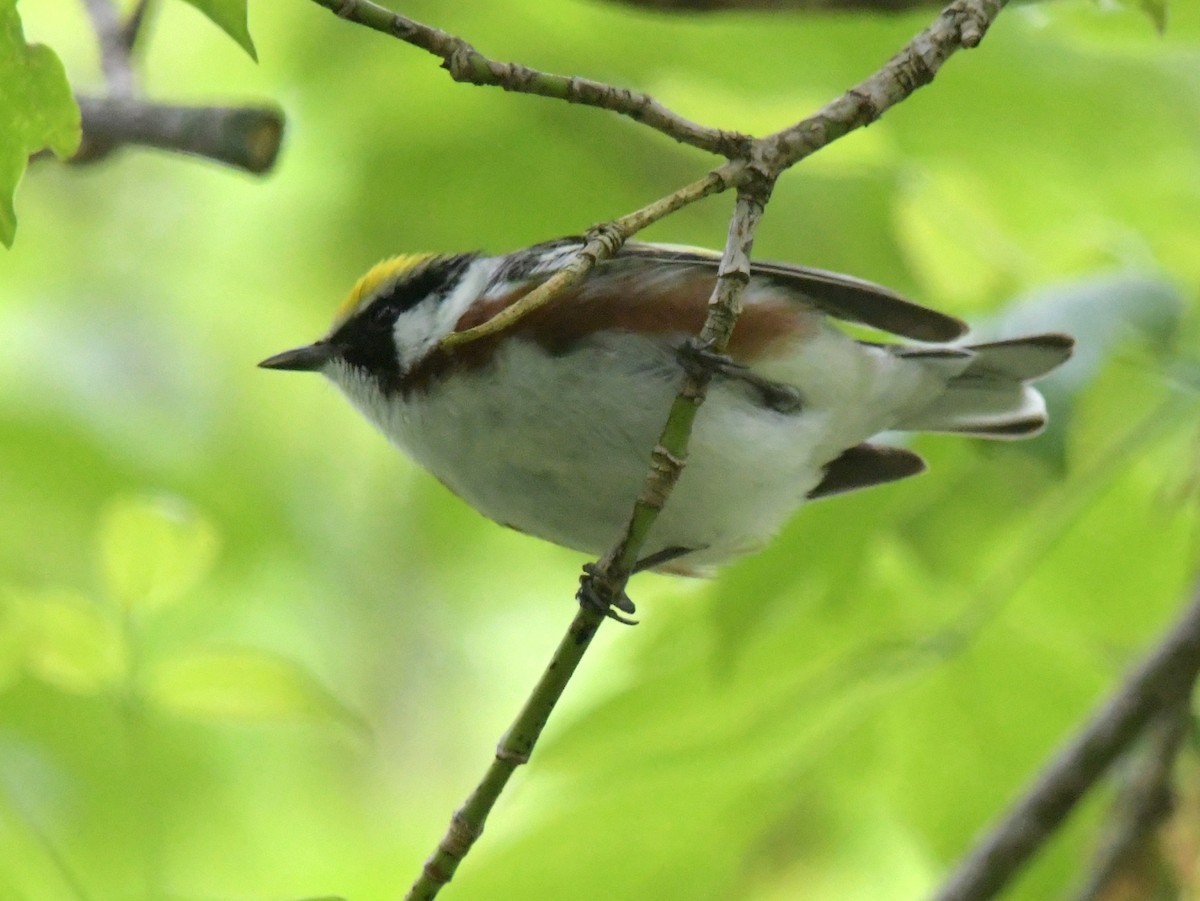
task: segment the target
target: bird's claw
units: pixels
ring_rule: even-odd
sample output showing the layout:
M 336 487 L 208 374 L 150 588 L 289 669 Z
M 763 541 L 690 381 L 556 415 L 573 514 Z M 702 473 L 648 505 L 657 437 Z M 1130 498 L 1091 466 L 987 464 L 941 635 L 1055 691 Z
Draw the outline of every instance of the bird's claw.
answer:
M 620 614 L 631 614 L 636 612 L 635 605 L 623 590 L 617 596 L 610 599 L 609 595 L 601 590 L 597 584 L 597 567 L 593 562 L 584 565 L 576 598 L 580 605 L 602 613 L 606 617 L 626 625 L 636 625 L 638 621 Z
M 714 351 L 710 342 L 701 341 L 698 337 L 690 337 L 676 348 L 676 357 L 681 367 L 692 377 L 721 375 L 727 378 L 741 381 L 757 391 L 763 405 L 777 412 L 787 414 L 799 412 L 803 406 L 802 397 L 797 389 L 789 385 L 767 379 L 754 373 L 748 366 L 738 363 L 727 355 Z
M 701 548 L 677 546 L 672 546 L 650 554 L 638 560 L 631 571 L 631 575 L 654 569 L 659 566 L 669 563 Z
M 749 371 L 745 365 L 737 363 L 728 355 L 714 351 L 711 342 L 693 336 L 684 340 L 676 349 L 676 356 L 680 365 L 688 375 L 695 377 L 721 375 L 736 378 Z

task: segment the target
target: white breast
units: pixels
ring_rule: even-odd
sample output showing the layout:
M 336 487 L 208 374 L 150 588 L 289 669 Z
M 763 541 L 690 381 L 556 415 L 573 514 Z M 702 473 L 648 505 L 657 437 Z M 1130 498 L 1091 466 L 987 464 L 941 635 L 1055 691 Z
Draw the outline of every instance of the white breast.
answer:
M 383 398 L 372 382 L 340 363 L 327 373 L 391 440 L 479 511 L 502 524 L 593 555 L 605 551 L 621 533 L 648 469 L 650 454 L 683 377 L 671 350 L 663 341 L 610 331 L 557 358 L 530 342 L 510 340 L 490 365 L 475 371 L 458 373 L 408 397 Z M 688 464 L 645 549 L 645 553 L 676 546 L 703 548 L 688 559 L 692 566 L 714 564 L 760 547 L 775 533 L 823 477 L 822 467 L 844 450 L 891 426 L 915 398 L 937 390 L 937 379 L 923 368 L 854 342 L 827 328 L 788 357 L 761 368 L 762 375 L 798 386 L 806 402 L 800 414 L 783 414 L 764 409 L 742 383 L 716 379 L 697 417 Z

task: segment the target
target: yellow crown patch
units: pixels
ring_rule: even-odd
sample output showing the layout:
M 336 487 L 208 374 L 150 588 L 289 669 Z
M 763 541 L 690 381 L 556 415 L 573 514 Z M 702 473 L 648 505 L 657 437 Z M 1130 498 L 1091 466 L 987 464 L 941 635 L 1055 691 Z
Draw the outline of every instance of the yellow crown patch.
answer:
M 377 263 L 358 280 L 351 291 L 338 306 L 334 318 L 335 328 L 353 315 L 361 306 L 363 301 L 373 296 L 381 285 L 417 268 L 437 255 L 429 253 L 397 255 Z

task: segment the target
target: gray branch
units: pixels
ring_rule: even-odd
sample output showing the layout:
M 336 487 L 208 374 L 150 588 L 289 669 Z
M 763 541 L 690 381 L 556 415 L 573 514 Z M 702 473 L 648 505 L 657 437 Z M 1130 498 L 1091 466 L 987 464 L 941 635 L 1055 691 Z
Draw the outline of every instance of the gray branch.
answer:
M 84 5 L 91 20 L 99 46 L 101 67 L 113 96 L 132 97 L 138 87 L 131 59 L 132 40 L 127 23 L 123 22 L 119 11 L 113 0 L 84 0 Z M 143 13 L 138 13 L 134 21 L 141 22 Z
M 645 93 L 580 77 L 543 72 L 518 63 L 496 61 L 485 56 L 464 39 L 393 12 L 369 0 L 313 0 L 341 17 L 397 38 L 442 59 L 443 66 L 454 80 L 484 86 L 497 86 L 507 91 L 532 94 L 605 109 L 624 115 L 684 143 L 728 157 L 744 155 L 749 140 L 740 133 L 702 126 L 683 117 Z
M 1080 732 L 1065 746 L 1002 820 L 985 833 L 936 895 L 934 901 L 982 901 L 996 896 L 1050 837 L 1122 752 L 1128 749 L 1153 719 L 1164 711 L 1174 711 L 1189 696 L 1200 669 L 1200 589 L 1189 607 L 1156 647 L 1129 676 L 1122 687 L 1100 707 Z
M 195 107 L 158 104 L 131 98 L 113 96 L 104 98 L 77 97 L 82 115 L 83 141 L 72 162 L 87 163 L 103 159 L 119 148 L 130 145 L 151 147 L 201 157 L 253 173 L 262 173 L 270 169 L 277 157 L 283 134 L 282 112 L 270 107 Z
M 1183 696 L 1172 706 L 1162 708 L 1146 729 L 1144 747 L 1133 761 L 1114 806 L 1106 836 L 1097 851 L 1086 881 L 1074 901 L 1100 901 L 1114 880 L 1130 863 L 1152 833 L 1172 813 L 1174 798 L 1171 782 L 1176 757 L 1189 731 L 1192 721 L 1189 698 Z
M 143 146 L 199 157 L 256 174 L 270 170 L 278 156 L 283 132 L 283 115 L 277 108 L 262 106 L 227 107 L 215 106 L 194 107 L 156 103 L 140 99 L 133 59 L 135 47 L 144 31 L 152 0 L 138 0 L 125 18 L 114 0 L 83 0 L 99 46 L 101 67 L 110 93 L 106 97 L 76 96 L 81 111 L 82 143 L 70 162 L 77 164 L 92 163 L 106 158 L 125 146 Z M 37 160 L 49 156 L 45 152 L 34 155 Z

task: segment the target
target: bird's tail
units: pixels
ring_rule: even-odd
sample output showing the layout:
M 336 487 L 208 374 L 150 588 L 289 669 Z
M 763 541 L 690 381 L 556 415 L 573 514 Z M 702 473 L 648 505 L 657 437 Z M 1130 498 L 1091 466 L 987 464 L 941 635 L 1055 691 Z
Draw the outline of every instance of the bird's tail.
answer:
M 1044 428 L 1046 421 L 1045 405 L 1041 394 L 1028 383 L 1052 371 L 1069 359 L 1074 341 L 1063 334 L 1044 334 L 959 348 L 921 348 L 897 347 L 893 353 L 953 373 L 947 380 L 945 391 L 928 404 L 907 414 L 895 427 L 902 430 L 952 432 L 994 439 L 1019 439 L 1035 435 Z

